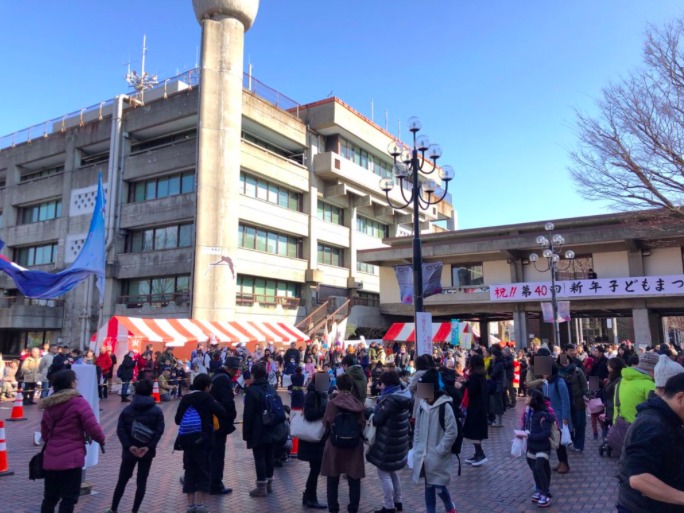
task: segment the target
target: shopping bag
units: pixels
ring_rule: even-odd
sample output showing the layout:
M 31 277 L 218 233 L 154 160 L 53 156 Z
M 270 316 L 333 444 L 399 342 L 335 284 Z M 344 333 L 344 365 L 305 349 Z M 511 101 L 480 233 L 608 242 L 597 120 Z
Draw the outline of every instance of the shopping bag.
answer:
M 369 449 L 374 443 L 376 438 L 377 428 L 373 423 L 373 419 L 374 415 L 371 415 L 367 421 L 363 433 L 363 442 L 368 445 Z
M 292 380 L 291 375 L 287 374 L 283 374 L 282 379 L 282 386 L 285 388 L 292 386 Z
M 589 411 L 589 413 L 594 414 L 601 413 L 604 409 L 604 405 L 600 398 L 593 398 L 588 401 L 587 407 Z
M 511 452 L 511 456 L 516 458 L 521 457 L 526 454 L 527 450 L 526 444 L 526 438 L 521 438 L 515 437 L 512 441 Z
M 561 437 L 561 444 L 566 446 L 572 444 L 572 439 L 570 431 L 568 426 L 569 425 L 563 424 L 562 428 Z

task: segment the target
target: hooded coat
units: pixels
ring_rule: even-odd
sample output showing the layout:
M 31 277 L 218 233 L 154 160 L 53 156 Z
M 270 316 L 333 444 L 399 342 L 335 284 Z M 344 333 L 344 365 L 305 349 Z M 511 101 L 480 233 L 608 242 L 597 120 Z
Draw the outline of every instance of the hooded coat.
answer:
M 354 479 L 360 479 L 365 477 L 364 453 L 364 447 L 360 440 L 356 448 L 341 448 L 333 446 L 329 438 L 325 442 L 322 465 L 320 474 L 324 476 L 335 477 L 345 474 Z M 347 392 L 340 392 L 329 401 L 323 418 L 324 426 L 329 433 L 337 415 L 342 409 L 356 414 L 362 429 L 365 424 L 363 403 L 351 394 Z
M 145 457 L 154 457 L 156 454 L 156 447 L 165 429 L 165 424 L 162 410 L 156 406 L 155 401 L 151 396 L 134 395 L 131 404 L 124 408 L 119 417 L 117 428 L 117 435 L 121 443 L 123 451 L 127 453 L 131 446 L 140 447 L 148 447 L 149 450 Z M 132 425 L 135 420 L 154 431 L 151 439 L 148 443 L 144 444 L 132 438 Z
M 413 452 L 413 469 L 412 473 L 413 481 L 418 483 L 423 472 L 427 484 L 440 486 L 447 486 L 451 480 L 451 449 L 457 437 L 457 426 L 453 411 L 449 403 L 453 400 L 445 394 L 437 398 L 433 404 L 429 404 L 426 400 L 420 400 L 414 431 Z M 441 404 L 445 404 L 444 413 L 444 423 L 445 429 L 442 429 L 439 419 L 439 412 Z
M 551 405 L 555 413 L 559 426 L 563 426 L 563 421 L 567 421 L 568 429 L 572 430 L 572 421 L 571 410 L 570 393 L 566 384 L 565 380 L 561 378 L 559 374 L 554 374 L 549 378 L 548 383 L 543 384 L 542 390 L 545 397 L 548 397 Z
M 409 419 L 411 407 L 411 395 L 408 390 L 404 390 L 400 389 L 392 393 L 380 396 L 373 415 L 373 424 L 377 427 L 375 443 L 368 449 L 366 456 L 367 461 L 382 470 L 388 472 L 398 471 L 406 466 L 409 443 Z
M 45 470 L 66 470 L 84 467 L 85 462 L 86 448 L 86 435 L 102 445 L 105 443 L 105 436 L 97 420 L 89 403 L 74 389 L 64 389 L 40 400 L 38 407 L 45 410 L 41 422 L 41 434 L 45 444 L 43 464 Z
M 655 382 L 649 375 L 631 367 L 627 367 L 622 370 L 622 378 L 619 385 L 616 385 L 616 396 L 619 390 L 620 414 L 627 422 L 632 423 L 635 421 L 638 405 L 647 400 L 650 392 L 655 390 Z M 613 421 L 617 419 L 618 412 L 617 397 L 614 400 L 614 414 Z

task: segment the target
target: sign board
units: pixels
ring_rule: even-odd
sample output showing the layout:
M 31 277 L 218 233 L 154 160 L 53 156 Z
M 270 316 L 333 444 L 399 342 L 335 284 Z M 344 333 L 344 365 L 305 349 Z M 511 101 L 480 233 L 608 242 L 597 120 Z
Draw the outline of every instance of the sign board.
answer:
M 451 322 L 451 343 L 454 347 L 459 345 L 459 338 L 460 332 L 459 334 L 460 326 L 460 320 L 458 319 L 452 319 Z
M 432 325 L 432 317 L 431 313 L 423 312 L 417 312 L 415 320 L 415 334 L 417 355 L 427 354 L 432 355 L 433 351 L 432 338 L 433 338 Z

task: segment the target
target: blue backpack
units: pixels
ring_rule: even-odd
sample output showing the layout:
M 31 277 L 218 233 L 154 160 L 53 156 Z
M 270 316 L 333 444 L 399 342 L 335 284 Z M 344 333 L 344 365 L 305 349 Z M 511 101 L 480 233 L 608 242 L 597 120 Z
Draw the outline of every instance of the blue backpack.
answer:
M 263 412 L 262 417 L 263 426 L 272 427 L 285 422 L 286 418 L 284 407 L 281 399 L 275 390 L 270 385 L 263 398 L 262 405 Z
M 200 415 L 194 407 L 189 406 L 183 415 L 179 426 L 177 439 L 174 444 L 174 450 L 188 450 L 202 445 L 205 440 L 205 434 L 202 429 L 202 424 Z

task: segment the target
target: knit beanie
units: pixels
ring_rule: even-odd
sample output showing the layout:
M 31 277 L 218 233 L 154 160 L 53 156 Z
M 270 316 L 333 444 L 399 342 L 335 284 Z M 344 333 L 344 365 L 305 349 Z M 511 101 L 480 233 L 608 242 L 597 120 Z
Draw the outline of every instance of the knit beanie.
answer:
M 654 352 L 646 352 L 639 355 L 639 362 L 637 368 L 643 371 L 648 372 L 652 372 L 659 360 L 659 355 Z
M 654 375 L 656 387 L 664 387 L 669 378 L 680 373 L 684 373 L 684 367 L 673 361 L 666 355 L 660 355 L 658 363 L 655 366 Z

